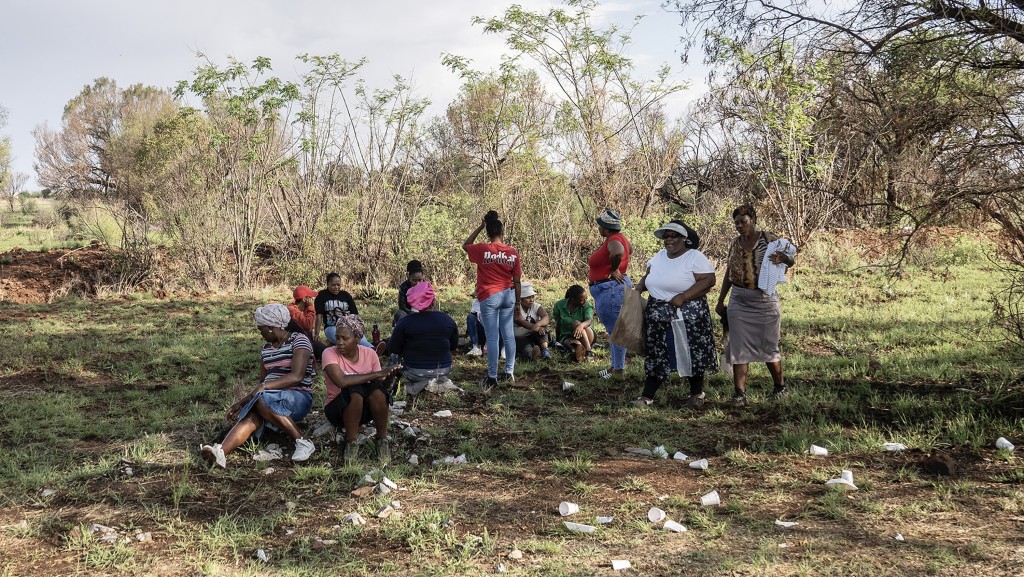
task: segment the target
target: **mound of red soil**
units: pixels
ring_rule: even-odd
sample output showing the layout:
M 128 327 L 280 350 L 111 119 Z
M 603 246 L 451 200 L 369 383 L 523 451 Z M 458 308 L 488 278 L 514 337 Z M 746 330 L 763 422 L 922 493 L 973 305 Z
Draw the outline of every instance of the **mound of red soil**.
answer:
M 45 252 L 24 250 L 19 248 L 0 254 L 0 301 L 23 303 L 47 303 L 57 297 L 72 294 L 84 296 L 94 296 L 96 291 L 95 282 L 110 265 L 110 255 L 105 247 L 96 244 L 77 249 L 53 249 Z

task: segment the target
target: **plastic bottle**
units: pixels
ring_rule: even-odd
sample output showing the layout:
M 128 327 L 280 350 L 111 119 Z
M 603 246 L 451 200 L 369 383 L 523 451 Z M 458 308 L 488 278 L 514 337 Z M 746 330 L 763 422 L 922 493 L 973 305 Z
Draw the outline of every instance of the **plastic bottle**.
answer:
M 378 324 L 373 324 L 372 329 L 372 343 L 375 347 L 380 343 L 380 333 L 379 329 Z

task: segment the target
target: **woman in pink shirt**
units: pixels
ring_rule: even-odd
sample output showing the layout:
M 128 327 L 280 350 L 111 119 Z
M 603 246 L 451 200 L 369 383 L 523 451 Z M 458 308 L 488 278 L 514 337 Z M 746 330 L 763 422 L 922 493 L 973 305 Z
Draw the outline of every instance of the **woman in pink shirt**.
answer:
M 355 464 L 358 452 L 357 437 L 361 425 L 374 420 L 377 429 L 375 440 L 378 460 L 383 464 L 388 464 L 391 458 L 388 434 L 389 406 L 392 402 L 391 386 L 403 366 L 397 365 L 381 369 L 380 362 L 374 350 L 358 345 L 365 333 L 365 326 L 359 315 L 349 314 L 338 318 L 336 326 L 336 346 L 324 351 L 322 361 L 327 394 L 325 400 L 325 415 L 333 425 L 345 428 L 344 462 L 346 466 Z
M 482 384 L 485 389 L 489 389 L 501 382 L 514 382 L 513 376 L 516 353 L 514 333 L 514 320 L 518 315 L 517 304 L 520 300 L 522 268 L 520 256 L 516 250 L 503 242 L 504 227 L 496 211 L 490 210 L 485 216 L 482 222 L 466 239 L 463 246 L 471 262 L 477 264 L 477 275 L 476 290 L 481 309 L 481 318 L 487 342 L 493 345 L 487 349 L 488 375 Z M 497 369 L 499 353 L 498 347 L 499 337 L 504 346 L 506 355 L 504 371 L 499 378 Z M 488 243 L 476 243 L 477 236 L 486 228 Z

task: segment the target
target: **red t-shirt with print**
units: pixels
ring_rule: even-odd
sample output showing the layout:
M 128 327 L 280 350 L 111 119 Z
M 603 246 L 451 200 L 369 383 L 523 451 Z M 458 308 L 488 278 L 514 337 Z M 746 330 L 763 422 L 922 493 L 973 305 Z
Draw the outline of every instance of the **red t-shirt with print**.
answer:
M 501 242 L 471 244 L 465 247 L 470 261 L 477 264 L 477 281 L 476 285 L 477 299 L 481 301 L 498 292 L 513 287 L 513 277 L 521 277 L 522 273 L 521 260 L 517 250 Z

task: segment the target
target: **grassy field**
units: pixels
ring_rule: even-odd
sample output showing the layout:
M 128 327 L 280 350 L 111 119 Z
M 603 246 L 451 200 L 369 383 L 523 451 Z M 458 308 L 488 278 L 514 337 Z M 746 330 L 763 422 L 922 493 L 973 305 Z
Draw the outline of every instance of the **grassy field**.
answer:
M 730 410 L 731 385 L 722 374 L 710 379 L 709 404 L 697 413 L 680 409 L 686 389 L 676 376 L 650 412 L 626 405 L 639 393 L 643 360 L 632 357 L 625 379 L 601 380 L 595 374 L 608 363 L 605 349 L 593 363 L 519 363 L 516 384 L 487 397 L 476 384 L 486 369 L 481 358 L 459 357 L 454 379 L 466 393 L 427 398 L 415 411 L 394 417 L 428 433 L 415 438 L 393 427 L 395 463 L 383 472 L 400 487 L 388 496 L 353 497 L 373 462 L 345 469 L 331 435 L 316 438 L 318 450 L 307 464 L 253 461 L 255 442 L 229 457 L 228 469 L 210 471 L 196 451 L 227 428 L 222 412 L 240 390 L 254 383 L 259 336 L 250 320 L 253 306 L 288 296 L 285 289 L 252 296 L 158 300 L 146 294 L 98 301 L 65 300 L 46 305 L 0 304 L 5 340 L 0 361 L 0 575 L 489 575 L 578 575 L 612 574 L 612 559 L 629 559 L 639 575 L 1018 575 L 1024 568 L 1024 467 L 1016 455 L 993 447 L 999 435 L 1024 445 L 1024 395 L 1017 351 L 1007 349 L 989 326 L 991 296 L 1001 283 L 984 242 L 959 236 L 934 245 L 897 280 L 862 267 L 858 254 L 831 244 L 807 248 L 805 262 L 783 289 L 783 358 L 792 395 L 774 404 L 765 399 L 771 383 L 763 366 L 751 367 L 751 408 Z M 367 290 L 357 302 L 369 321 L 387 325 L 393 291 Z M 571 521 L 591 524 L 596 514 L 615 518 L 589 536 L 567 532 L 556 508 L 563 499 L 580 504 Z M 684 462 L 636 456 L 623 448 L 660 446 L 711 462 L 707 471 L 692 470 Z M 952 478 L 929 475 L 919 465 L 934 447 L 949 453 L 958 466 Z M 443 287 L 442 302 L 462 326 L 468 307 L 467 287 Z M 688 528 L 686 533 L 668 533 L 646 519 L 654 505 Z M 860 491 L 846 493 L 823 484 L 851 469 Z M 551 305 L 566 284 L 541 282 L 542 302 Z M 378 520 L 376 510 L 393 500 L 402 502 L 398 514 Z M 723 499 L 719 507 L 701 507 L 700 496 L 716 489 Z M 430 465 L 436 459 L 465 453 L 467 465 Z M 811 442 L 830 449 L 827 458 L 806 455 Z M 907 452 L 884 452 L 881 443 L 904 442 Z M 369 523 L 353 527 L 343 517 L 360 512 Z M 318 413 L 306 419 L 310 431 L 323 419 Z M 800 523 L 783 530 L 776 519 Z M 432 416 L 450 408 L 450 419 Z M 421 465 L 404 463 L 414 453 Z

